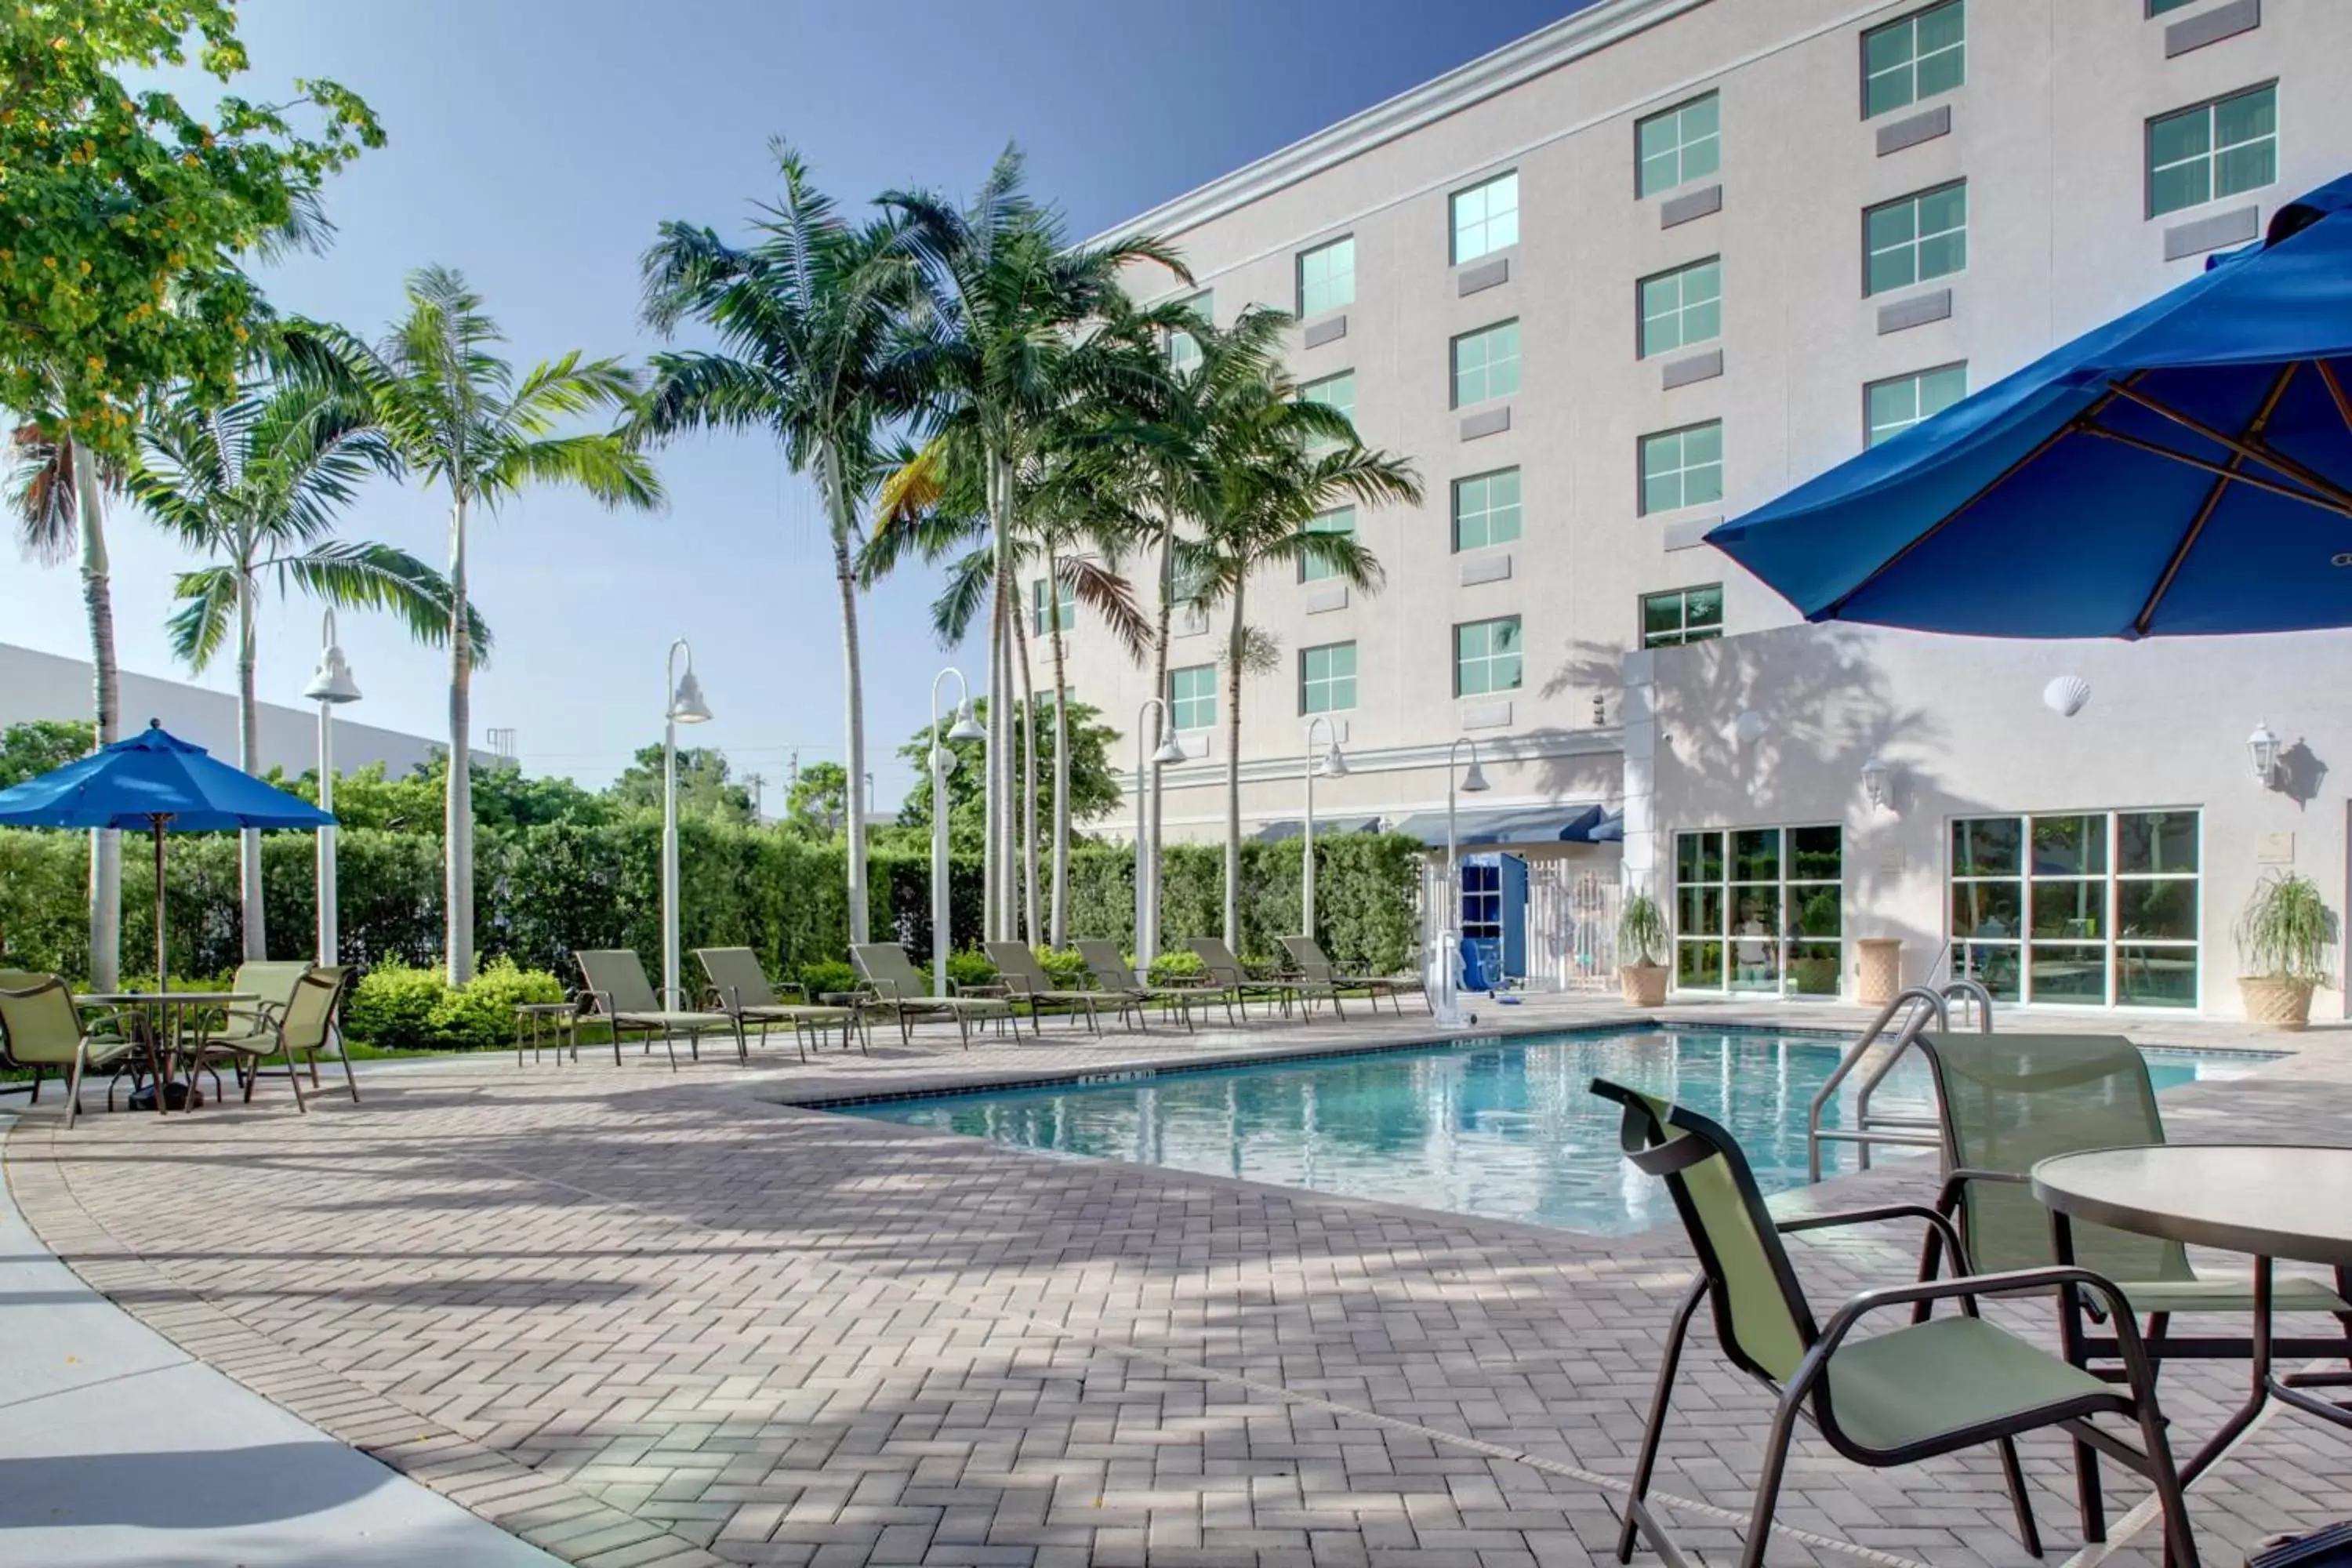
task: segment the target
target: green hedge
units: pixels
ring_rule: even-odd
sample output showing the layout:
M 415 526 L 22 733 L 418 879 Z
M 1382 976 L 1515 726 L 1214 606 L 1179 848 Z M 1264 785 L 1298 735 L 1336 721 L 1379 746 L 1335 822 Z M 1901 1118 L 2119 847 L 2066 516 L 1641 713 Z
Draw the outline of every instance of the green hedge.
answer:
M 658 815 L 648 812 L 607 825 L 556 824 L 481 834 L 477 844 L 477 950 L 574 983 L 574 948 L 633 946 L 654 966 L 659 953 Z M 780 978 L 846 958 L 843 849 L 783 832 L 690 818 L 681 825 L 682 922 L 686 945 L 750 945 Z M 342 957 L 364 969 L 434 966 L 441 954 L 441 848 L 437 836 L 348 828 L 338 837 Z M 1408 966 L 1415 952 L 1419 843 L 1391 835 L 1329 835 L 1318 841 L 1319 932 L 1335 963 L 1374 973 Z M 86 835 L 0 830 L 0 954 L 15 966 L 87 974 Z M 171 837 L 165 912 L 174 973 L 226 973 L 240 959 L 235 837 L 222 833 Z M 1298 929 L 1300 847 L 1295 841 L 1244 846 L 1239 952 L 1255 960 L 1278 955 L 1277 934 Z M 1072 854 L 1070 931 L 1134 944 L 1132 851 L 1092 845 Z M 262 844 L 271 950 L 286 956 L 309 952 L 315 925 L 313 838 L 273 833 Z M 1164 851 L 1162 948 L 1176 948 L 1187 935 L 1217 935 L 1222 926 L 1222 849 L 1216 845 L 1174 845 Z M 928 856 L 882 853 L 869 861 L 878 931 L 928 954 L 930 940 Z M 139 968 L 152 946 L 152 875 L 146 840 L 125 836 L 123 960 Z M 981 867 L 975 857 L 952 862 L 954 928 L 968 939 L 980 926 Z

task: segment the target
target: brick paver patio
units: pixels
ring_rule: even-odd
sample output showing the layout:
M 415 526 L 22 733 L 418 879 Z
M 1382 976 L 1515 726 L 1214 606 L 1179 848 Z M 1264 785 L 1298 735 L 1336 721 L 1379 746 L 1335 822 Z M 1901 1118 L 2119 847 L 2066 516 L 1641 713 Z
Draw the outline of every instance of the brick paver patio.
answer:
M 257 1103 L 170 1118 L 98 1114 L 68 1136 L 48 1114 L 19 1121 L 5 1149 L 11 1188 L 45 1241 L 121 1306 L 272 1400 L 562 1557 L 597 1568 L 660 1563 L 1237 1564 L 1493 1568 L 1606 1560 L 1667 1313 L 1691 1271 L 1677 1237 L 1605 1238 L 1104 1162 L 1058 1161 L 779 1102 L 926 1084 L 1303 1047 L 1375 1034 L 1359 1024 L 1087 1037 L 1049 1023 L 1045 1042 L 987 1040 L 965 1054 L 945 1035 L 799 1067 L 772 1043 L 751 1071 L 710 1058 L 677 1075 L 635 1055 L 518 1069 L 512 1058 L 362 1073 L 363 1105 L 322 1093 L 300 1118 L 274 1082 Z M 1990 1455 L 1867 1473 L 1807 1439 L 1784 1497 L 1773 1563 L 2022 1563 Z M 2193 1511 L 2209 1563 L 2234 1565 L 2264 1535 L 2352 1514 L 2352 1440 L 2294 1416 L 2263 1425 L 2196 1490 Z M 1715 1357 L 1705 1329 L 1694 1342 L 1660 1485 L 1685 1549 L 1716 1559 L 1734 1549 L 1769 1407 L 1762 1392 Z M 2342 1140 L 2352 1111 L 2352 1040 L 2315 1034 L 2310 1049 L 2249 1079 L 2178 1089 L 2166 1101 L 2175 1137 Z M 1900 1230 L 1797 1248 L 1820 1300 L 1908 1276 L 1916 1237 Z M 2166 1408 L 2190 1446 L 2238 1401 L 2243 1368 L 2180 1365 L 2164 1374 Z M 2026 1446 L 2054 1563 L 2079 1540 L 2063 1440 Z M 1930 1184 L 1916 1162 L 1817 1188 L 1822 1205 Z M 2112 1518 L 2141 1495 L 2109 1466 Z M 2153 1563 L 2150 1534 L 2105 1560 Z M 1376 1032 L 1425 1037 L 1429 1020 L 1408 1016 Z M 2010 1320 L 2043 1331 L 2047 1306 Z

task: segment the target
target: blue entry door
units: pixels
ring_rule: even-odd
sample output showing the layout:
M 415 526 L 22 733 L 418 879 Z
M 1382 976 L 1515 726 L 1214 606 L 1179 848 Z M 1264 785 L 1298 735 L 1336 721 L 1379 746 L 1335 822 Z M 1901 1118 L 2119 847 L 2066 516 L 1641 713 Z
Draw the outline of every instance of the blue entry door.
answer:
M 1528 867 L 1521 858 L 1506 854 L 1487 853 L 1464 857 L 1461 862 L 1462 900 L 1459 928 L 1465 939 L 1477 945 L 1482 967 L 1488 975 L 1524 980 L 1526 973 L 1526 913 L 1528 899 Z

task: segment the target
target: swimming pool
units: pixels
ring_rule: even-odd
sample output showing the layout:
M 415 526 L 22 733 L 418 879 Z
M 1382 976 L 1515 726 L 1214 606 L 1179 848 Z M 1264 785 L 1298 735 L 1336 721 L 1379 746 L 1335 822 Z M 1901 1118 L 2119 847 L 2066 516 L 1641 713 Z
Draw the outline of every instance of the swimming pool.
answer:
M 1112 1083 L 1070 1084 L 843 1106 L 847 1114 L 973 1136 L 1045 1154 L 1109 1159 L 1605 1234 L 1635 1233 L 1674 1218 L 1664 1187 L 1624 1163 L 1617 1147 L 1617 1110 L 1588 1092 L 1596 1075 L 1675 1098 L 1734 1131 L 1768 1194 L 1805 1183 L 1807 1105 L 1839 1059 L 1843 1040 L 1747 1030 L 1677 1028 L 1545 1036 L 1171 1073 Z M 2157 1088 L 2242 1074 L 2266 1057 L 2147 1051 Z M 1915 1056 L 1903 1062 L 1874 1095 L 1874 1112 L 1929 1110 L 1927 1065 Z M 1841 1170 L 1853 1168 L 1855 1149 L 1832 1144 L 1826 1156 Z M 1833 1125 L 1851 1110 L 1851 1089 L 1828 1118 Z M 1913 1152 L 1880 1150 L 1882 1161 Z

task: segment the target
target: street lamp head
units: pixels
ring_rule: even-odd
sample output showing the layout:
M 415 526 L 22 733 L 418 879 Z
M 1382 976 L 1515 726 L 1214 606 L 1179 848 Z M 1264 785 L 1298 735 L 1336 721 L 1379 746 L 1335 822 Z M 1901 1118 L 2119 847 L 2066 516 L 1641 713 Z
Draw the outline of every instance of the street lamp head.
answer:
M 2266 721 L 2260 721 L 2247 741 L 2247 744 L 2255 777 L 2266 788 L 2275 781 L 2282 754 L 2282 743 L 2278 736 L 2268 728 Z
M 936 777 L 943 780 L 955 772 L 961 761 L 954 751 L 947 746 L 935 744 L 929 755 L 929 763 Z
M 1156 764 L 1177 764 L 1185 762 L 1189 756 L 1177 734 L 1171 730 L 1165 736 L 1151 758 Z
M 677 679 L 667 717 L 675 722 L 692 724 L 709 721 L 712 716 L 705 700 L 697 676 L 690 667 Z
M 1487 791 L 1490 787 L 1480 763 L 1474 754 L 1459 785 L 1460 793 L 1483 793 Z
M 1335 739 L 1329 744 L 1320 762 L 1318 771 L 1323 777 L 1344 777 L 1349 772 L 1343 752 Z
M 358 700 L 362 697 L 340 646 L 330 644 L 322 649 L 317 669 L 302 694 L 308 699 L 323 703 L 341 704 Z
M 949 731 L 949 739 L 954 741 L 976 742 L 986 742 L 986 731 L 976 720 L 971 700 L 967 696 L 961 705 L 956 721 Z

